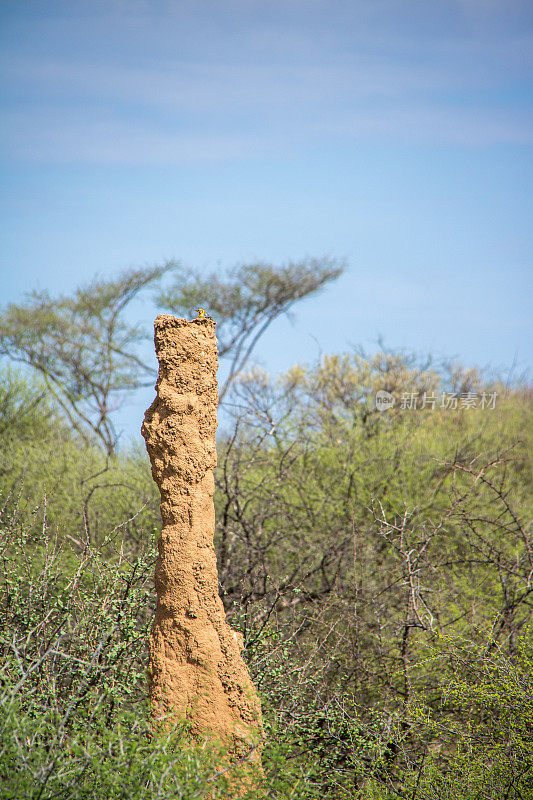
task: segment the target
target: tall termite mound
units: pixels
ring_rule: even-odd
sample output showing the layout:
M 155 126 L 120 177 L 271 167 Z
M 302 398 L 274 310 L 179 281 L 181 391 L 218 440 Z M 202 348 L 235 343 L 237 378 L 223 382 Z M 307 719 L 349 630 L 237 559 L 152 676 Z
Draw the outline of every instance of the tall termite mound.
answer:
M 166 725 L 178 719 L 188 719 L 193 738 L 198 742 L 213 738 L 223 745 L 232 761 L 250 754 L 250 760 L 260 761 L 261 719 L 260 703 L 241 654 L 242 638 L 228 626 L 219 594 L 216 558 L 213 542 L 215 519 L 213 498 L 218 394 L 216 373 L 218 361 L 214 322 L 209 319 L 187 320 L 161 314 L 155 321 L 155 347 L 159 365 L 156 398 L 146 413 L 142 429 L 151 463 L 152 474 L 161 494 L 162 529 L 155 575 L 157 602 L 156 614 L 150 637 L 150 698 L 153 717 Z

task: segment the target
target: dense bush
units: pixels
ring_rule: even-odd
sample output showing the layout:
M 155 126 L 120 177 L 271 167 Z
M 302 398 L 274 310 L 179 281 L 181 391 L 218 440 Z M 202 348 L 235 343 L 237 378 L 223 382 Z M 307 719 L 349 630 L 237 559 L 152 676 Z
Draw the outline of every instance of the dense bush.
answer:
M 13 800 L 36 798 L 180 798 L 227 797 L 225 773 L 217 774 L 217 754 L 189 746 L 185 724 L 165 736 L 151 731 L 146 698 L 146 648 L 153 607 L 151 584 L 155 555 L 152 541 L 133 557 L 127 557 L 123 534 L 113 533 L 97 548 L 88 546 L 78 553 L 49 533 L 41 513 L 27 526 L 4 508 L 2 516 L 2 577 L 0 648 L 2 663 L 0 674 L 0 797 Z
M 327 357 L 314 370 L 295 369 L 277 383 L 258 373 L 239 383 L 232 399 L 235 418 L 227 416 L 218 446 L 216 542 L 222 595 L 231 623 L 245 633 L 245 657 L 263 698 L 267 739 L 264 757 L 266 796 L 276 798 L 361 798 L 365 800 L 531 797 L 533 741 L 531 614 L 533 561 L 531 534 L 530 397 L 527 391 L 486 382 L 474 371 L 438 370 L 398 355 Z M 224 797 L 226 775 L 217 775 L 216 754 L 192 750 L 183 729 L 166 738 L 151 735 L 146 704 L 146 645 L 154 602 L 152 576 L 158 517 L 157 500 L 144 451 L 127 450 L 111 458 L 77 436 L 38 385 L 7 372 L 0 387 L 0 486 L 2 513 L 0 796 L 8 798 Z M 395 394 L 497 393 L 496 408 L 431 408 L 374 410 L 373 398 L 378 387 Z

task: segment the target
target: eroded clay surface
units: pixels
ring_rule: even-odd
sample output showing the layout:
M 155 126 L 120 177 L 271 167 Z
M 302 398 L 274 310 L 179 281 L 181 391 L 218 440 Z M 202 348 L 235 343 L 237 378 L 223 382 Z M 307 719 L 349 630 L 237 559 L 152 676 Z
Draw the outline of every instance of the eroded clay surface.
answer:
M 157 611 L 150 638 L 150 700 L 154 720 L 173 722 L 176 718 L 189 720 L 192 734 L 197 741 L 214 736 L 223 744 L 232 760 L 239 759 L 261 741 L 261 705 L 241 655 L 242 637 L 228 626 L 218 591 L 217 565 L 213 542 L 215 520 L 213 503 L 218 394 L 217 377 L 218 357 L 214 322 L 207 319 L 190 321 L 162 314 L 155 321 L 155 347 L 159 365 L 156 398 L 146 413 L 142 429 L 151 463 L 152 474 L 161 494 L 162 530 L 155 576 Z M 256 763 L 260 758 L 260 744 L 249 756 Z

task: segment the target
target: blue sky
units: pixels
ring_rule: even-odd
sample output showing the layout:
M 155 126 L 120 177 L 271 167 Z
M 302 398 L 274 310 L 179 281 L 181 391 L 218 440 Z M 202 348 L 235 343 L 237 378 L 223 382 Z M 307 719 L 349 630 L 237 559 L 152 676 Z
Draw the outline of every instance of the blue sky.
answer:
M 518 372 L 531 364 L 533 69 L 533 4 L 528 0 L 230 0 L 223 2 L 166 0 L 68 0 L 2 0 L 0 7 L 2 122 L 0 134 L 2 303 L 19 301 L 31 287 L 66 293 L 97 273 L 111 276 L 126 267 L 158 263 L 171 257 L 208 271 L 255 259 L 275 262 L 325 254 L 347 259 L 347 274 L 320 296 L 302 303 L 293 322 L 282 320 L 261 344 L 257 358 L 271 372 L 358 344 L 372 351 L 380 335 L 388 345 L 457 358 L 466 364 L 504 368 L 516 362 Z M 126 434 L 136 431 L 152 391 L 131 402 L 118 418 Z M 135 313 L 154 316 L 149 306 Z

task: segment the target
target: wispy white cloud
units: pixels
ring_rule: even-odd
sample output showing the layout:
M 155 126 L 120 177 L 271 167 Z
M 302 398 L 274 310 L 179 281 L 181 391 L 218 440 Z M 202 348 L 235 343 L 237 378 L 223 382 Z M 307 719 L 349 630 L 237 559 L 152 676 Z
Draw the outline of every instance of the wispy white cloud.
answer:
M 117 0 L 106 4 L 89 3 L 90 12 L 117 16 L 125 22 L 146 20 L 164 44 L 160 53 L 149 48 L 137 61 L 124 53 L 35 54 L 27 57 L 8 53 L 4 58 L 4 83 L 8 110 L 2 140 L 7 155 L 18 159 L 152 164 L 212 161 L 295 152 L 302 145 L 331 144 L 331 137 L 348 143 L 369 139 L 418 143 L 431 142 L 471 145 L 531 143 L 533 136 L 532 112 L 521 93 L 528 67 L 533 66 L 533 34 L 515 26 L 498 37 L 494 29 L 503 14 L 497 0 L 490 0 L 488 10 L 475 0 L 454 0 L 450 5 L 469 18 L 483 17 L 490 33 L 477 36 L 456 27 L 426 35 L 403 24 L 396 31 L 376 25 L 376 9 L 395 11 L 391 0 L 376 0 L 376 4 L 335 2 L 339 18 L 322 31 L 308 22 L 305 11 L 326 15 L 328 6 L 321 0 L 296 0 L 288 6 L 276 1 L 247 3 L 232 0 L 231 6 L 242 10 L 243 17 L 230 33 L 217 36 L 209 20 L 209 36 L 214 37 L 209 54 L 193 46 L 202 24 L 196 3 L 125 3 Z M 347 32 L 341 25 L 343 15 L 362 23 Z M 427 6 L 409 0 L 428 26 Z M 186 43 L 182 49 L 167 46 L 180 35 Z M 168 32 L 164 23 L 169 17 L 181 24 Z M 508 0 L 512 7 L 523 8 L 522 0 Z M 201 9 L 216 8 L 216 4 L 201 2 Z M 290 7 L 290 25 L 283 17 Z
M 4 120 L 0 141 L 5 152 L 15 159 L 42 162 L 173 166 L 264 158 L 294 157 L 304 145 L 332 147 L 339 143 L 384 141 L 406 144 L 447 144 L 469 146 L 484 146 L 496 144 L 533 144 L 533 115 L 516 115 L 512 118 L 502 112 L 496 113 L 477 108 L 451 108 L 420 106 L 394 106 L 380 113 L 366 109 L 339 114 L 332 118 L 322 118 L 314 113 L 302 126 L 296 123 L 272 125 L 267 129 L 241 128 L 225 131 L 215 127 L 184 132 L 177 125 L 174 130 L 164 130 L 155 122 L 131 123 L 119 117 L 112 120 L 93 120 L 79 116 L 73 119 L 60 113 L 9 114 Z
M 80 103 L 111 102 L 118 108 L 134 103 L 140 107 L 183 113 L 259 110 L 281 112 L 293 107 L 337 102 L 350 105 L 359 100 L 382 100 L 424 93 L 451 92 L 460 87 L 463 92 L 486 86 L 486 81 L 474 65 L 468 74 L 451 73 L 444 65 L 415 65 L 360 55 L 339 63 L 313 64 L 232 65 L 221 63 L 172 63 L 151 68 L 126 67 L 110 64 L 88 64 L 66 61 L 12 62 L 5 70 L 6 81 L 19 86 L 18 95 L 52 104 L 62 100 L 71 101 L 74 107 Z
M 502 144 L 519 145 L 533 145 L 533 113 L 518 111 L 511 115 L 503 110 L 488 110 L 482 107 L 453 105 L 432 104 L 414 105 L 393 105 L 380 115 L 364 110 L 330 122 L 328 127 L 331 135 L 350 137 L 356 139 L 397 141 L 403 144 L 427 144 L 469 146 L 486 146 Z
M 178 132 L 166 133 L 154 126 L 128 125 L 125 121 L 99 122 L 71 120 L 66 124 L 59 116 L 38 115 L 32 119 L 32 125 L 28 125 L 27 119 L 18 119 L 16 114 L 5 119 L 0 141 L 13 158 L 35 162 L 104 164 L 109 165 L 129 165 L 180 166 L 279 155 L 279 150 L 268 137 L 251 134 L 247 135 L 200 132 L 189 135 Z

